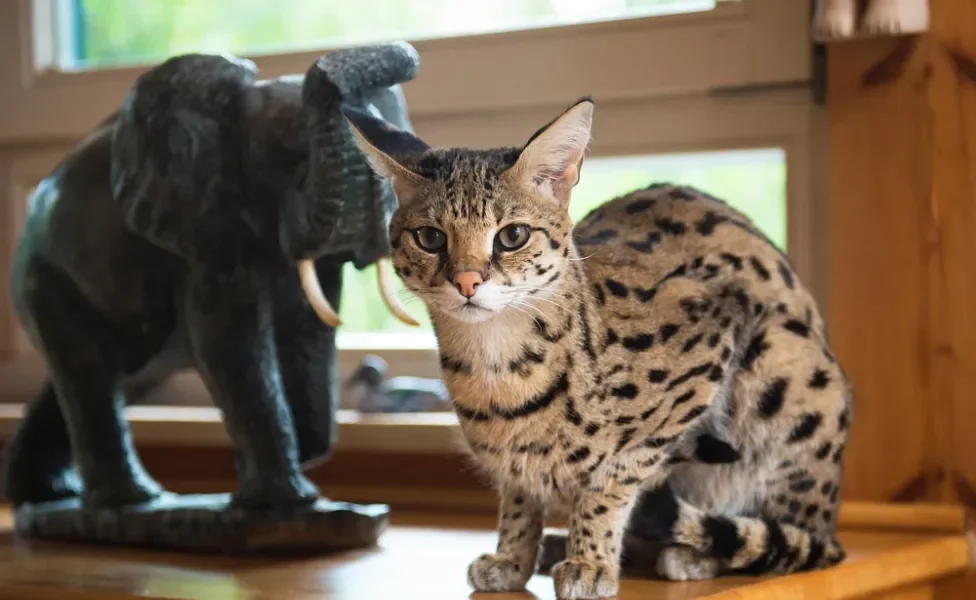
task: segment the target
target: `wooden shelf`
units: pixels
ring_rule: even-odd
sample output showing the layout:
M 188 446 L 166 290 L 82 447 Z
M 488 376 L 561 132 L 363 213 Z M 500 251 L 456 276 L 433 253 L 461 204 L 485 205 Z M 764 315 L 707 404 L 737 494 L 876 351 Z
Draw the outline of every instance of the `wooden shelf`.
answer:
M 409 452 L 431 454 L 454 453 L 461 447 L 462 439 L 456 417 L 453 412 L 408 413 L 392 414 L 361 414 L 354 410 L 340 409 L 337 413 L 338 431 L 336 451 L 365 451 L 390 453 Z M 129 406 L 124 411 L 132 435 L 137 445 L 162 445 L 198 448 L 233 448 L 219 410 L 213 407 L 199 406 Z M 0 443 L 9 438 L 22 417 L 24 404 L 0 404 Z
M 464 578 L 469 559 L 494 548 L 493 519 L 486 515 L 395 513 L 392 525 L 382 536 L 379 547 L 322 558 L 278 559 L 193 555 L 27 542 L 11 534 L 9 511 L 0 512 L 0 597 L 6 600 L 160 598 L 195 600 L 245 600 L 271 598 L 334 600 L 384 600 L 392 598 L 431 600 L 460 600 L 472 594 Z M 951 505 L 902 505 L 847 503 L 841 508 L 841 539 L 849 550 L 849 559 L 833 569 L 766 579 L 731 577 L 683 584 L 625 578 L 622 584 L 619 600 L 681 600 L 701 597 L 710 600 L 863 600 L 882 599 L 917 600 L 934 598 L 934 585 L 968 570 L 973 561 L 965 510 Z M 528 585 L 536 600 L 548 600 L 555 597 L 550 577 L 536 574 Z M 532 599 L 529 594 L 471 595 L 483 600 Z
M 212 405 L 209 394 L 197 374 L 190 372 L 173 377 L 152 394 L 152 404 L 125 407 L 125 415 L 137 446 L 158 445 L 200 448 L 232 448 L 220 411 Z M 348 408 L 339 410 L 336 416 L 338 422 L 337 451 L 366 451 L 370 452 L 440 454 L 457 452 L 461 444 L 460 430 L 454 411 L 387 414 L 363 414 Z M 0 443 L 8 439 L 21 419 L 26 404 L 32 400 L 46 375 L 46 368 L 38 356 L 32 354 L 18 360 L 0 364 Z M 400 370 L 390 374 L 419 373 L 430 375 L 423 366 L 428 362 L 436 366 L 436 359 L 428 351 L 409 349 L 401 352 L 409 358 L 400 358 Z M 345 381 L 366 351 L 344 349 L 345 357 L 340 367 L 340 379 Z

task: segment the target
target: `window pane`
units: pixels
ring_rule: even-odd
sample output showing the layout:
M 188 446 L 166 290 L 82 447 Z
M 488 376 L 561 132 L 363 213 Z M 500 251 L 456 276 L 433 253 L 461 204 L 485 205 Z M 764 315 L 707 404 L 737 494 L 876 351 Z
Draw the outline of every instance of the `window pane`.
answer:
M 357 1 L 299 0 L 63 0 L 59 14 L 58 51 L 63 68 L 80 69 L 156 61 L 174 54 L 190 52 L 224 52 L 236 54 L 270 53 L 392 40 L 453 36 L 650 15 L 708 11 L 714 8 L 717 0 L 361 0 Z
M 588 159 L 584 164 L 580 181 L 572 196 L 571 216 L 577 221 L 595 207 L 614 197 L 656 182 L 671 182 L 694 186 L 721 198 L 750 217 L 771 240 L 786 251 L 786 177 L 785 154 L 780 148 L 718 152 L 641 156 L 621 158 Z M 410 313 L 423 324 L 421 332 L 396 320 L 384 306 L 377 287 L 375 265 L 360 271 L 347 264 L 340 310 L 343 323 L 338 343 L 341 347 L 384 348 L 433 346 L 429 321 L 422 303 L 406 291 L 397 278 L 397 288 Z

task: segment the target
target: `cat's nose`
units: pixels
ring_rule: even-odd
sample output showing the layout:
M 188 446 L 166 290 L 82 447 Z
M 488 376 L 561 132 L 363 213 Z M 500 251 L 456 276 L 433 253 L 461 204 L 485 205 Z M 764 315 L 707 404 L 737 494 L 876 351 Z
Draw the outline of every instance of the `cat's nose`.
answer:
M 466 298 L 470 298 L 474 296 L 478 288 L 483 282 L 483 277 L 478 271 L 468 270 L 455 273 L 453 277 L 453 282 L 460 294 Z

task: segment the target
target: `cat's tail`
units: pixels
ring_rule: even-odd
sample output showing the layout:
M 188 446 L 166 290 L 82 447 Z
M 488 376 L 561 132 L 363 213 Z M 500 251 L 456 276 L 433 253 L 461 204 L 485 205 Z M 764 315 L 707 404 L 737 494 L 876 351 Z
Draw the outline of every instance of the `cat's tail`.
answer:
M 814 531 L 770 518 L 709 514 L 676 497 L 666 483 L 657 490 L 645 492 L 634 511 L 628 533 L 659 544 L 684 546 L 691 549 L 698 559 L 712 559 L 718 563 L 721 571 L 732 574 L 753 575 L 794 573 L 829 567 L 844 561 L 847 553 L 830 531 Z

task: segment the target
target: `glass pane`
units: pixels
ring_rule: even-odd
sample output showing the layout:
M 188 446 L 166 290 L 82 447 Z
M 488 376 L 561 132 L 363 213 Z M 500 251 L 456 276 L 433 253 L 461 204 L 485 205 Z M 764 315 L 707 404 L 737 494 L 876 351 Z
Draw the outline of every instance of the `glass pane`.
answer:
M 786 251 L 786 173 L 785 152 L 780 149 L 758 149 L 700 153 L 636 156 L 621 158 L 588 159 L 584 164 L 580 181 L 572 196 L 571 216 L 577 221 L 597 206 L 614 197 L 656 182 L 671 182 L 694 186 L 721 198 L 750 217 L 771 240 Z M 423 324 L 421 331 L 403 324 L 394 318 L 384 306 L 377 287 L 375 265 L 360 271 L 347 264 L 340 310 L 343 323 L 338 342 L 340 346 L 362 348 L 433 347 L 433 339 L 427 314 L 421 302 L 406 291 L 397 278 L 397 288 L 410 313 Z
M 190 52 L 225 52 L 235 54 L 269 53 L 394 40 L 454 36 L 652 15 L 708 11 L 720 0 L 360 0 L 356 2 L 320 0 L 66 0 L 61 0 L 58 31 L 60 63 L 66 69 L 82 69 L 157 61 L 174 54 Z

